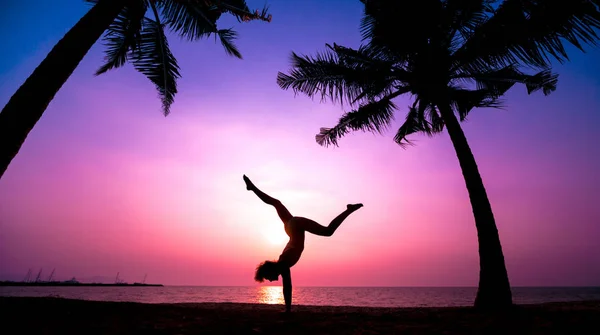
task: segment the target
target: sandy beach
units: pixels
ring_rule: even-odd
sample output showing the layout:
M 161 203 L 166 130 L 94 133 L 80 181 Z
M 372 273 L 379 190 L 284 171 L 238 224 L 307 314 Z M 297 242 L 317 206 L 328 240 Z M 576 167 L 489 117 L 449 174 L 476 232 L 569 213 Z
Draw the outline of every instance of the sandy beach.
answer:
M 2 334 L 243 334 L 465 334 L 600 334 L 600 301 L 552 303 L 516 306 L 511 312 L 497 313 L 483 313 L 467 307 L 453 308 L 384 308 L 305 306 L 295 306 L 293 314 L 281 314 L 282 306 L 270 305 L 227 303 L 153 304 L 88 301 L 51 298 L 0 297 Z

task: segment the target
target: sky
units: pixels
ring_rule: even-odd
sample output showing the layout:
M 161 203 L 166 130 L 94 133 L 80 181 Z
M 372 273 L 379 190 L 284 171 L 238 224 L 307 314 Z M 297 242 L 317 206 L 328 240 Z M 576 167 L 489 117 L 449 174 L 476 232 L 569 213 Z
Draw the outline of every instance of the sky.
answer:
M 446 132 L 433 137 L 411 136 L 417 145 L 404 150 L 392 141 L 399 123 L 382 135 L 358 132 L 342 138 L 339 147 L 320 147 L 313 138 L 321 126 L 334 126 L 344 110 L 338 106 L 280 89 L 276 83 L 277 71 L 289 71 L 291 51 L 309 55 L 323 50 L 327 42 L 356 48 L 360 43 L 359 24 L 362 12 L 360 1 L 277 1 L 269 1 L 272 22 L 238 23 L 230 18 L 219 21 L 220 26 L 237 28 L 243 61 L 226 55 L 221 46 L 212 39 L 191 43 L 169 34 L 171 48 L 181 67 L 179 90 L 168 118 L 161 115 L 161 104 L 153 84 L 129 65 L 96 77 L 94 73 L 103 61 L 103 44 L 97 42 L 53 100 L 0 181 L 0 280 L 22 280 L 30 269 L 44 279 L 55 269 L 54 278 L 112 282 L 117 274 L 126 282 L 142 281 L 172 285 L 253 285 L 254 266 L 265 259 L 277 259 L 287 240 L 276 211 L 245 189 L 241 175 L 246 174 L 264 191 L 281 200 L 294 215 L 307 217 L 326 225 L 350 203 L 362 202 L 365 206 L 350 216 L 332 237 L 307 236 L 305 253 L 292 271 L 295 286 L 477 286 L 479 270 L 476 230 L 466 188 L 452 144 Z M 476 159 L 495 214 L 511 284 L 515 286 L 600 286 L 600 131 L 600 49 L 583 53 L 570 48 L 571 61 L 553 68 L 560 74 L 558 90 L 545 98 L 542 93 L 527 95 L 524 87 L 515 87 L 507 94 L 505 108 L 474 110 L 462 125 Z M 20 0 L 0 4 L 0 34 L 4 51 L 0 59 L 0 103 L 2 107 L 58 41 L 90 7 L 78 0 Z M 402 120 L 410 99 L 399 98 L 397 120 Z M 262 8 L 265 2 L 248 0 L 250 8 Z

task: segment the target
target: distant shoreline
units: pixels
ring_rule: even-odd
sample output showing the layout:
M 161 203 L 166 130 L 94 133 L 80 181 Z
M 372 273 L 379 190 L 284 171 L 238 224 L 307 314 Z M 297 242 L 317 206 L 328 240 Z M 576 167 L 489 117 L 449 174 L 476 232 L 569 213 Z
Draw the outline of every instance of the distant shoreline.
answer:
M 20 282 L 0 281 L 0 286 L 29 286 L 27 287 L 36 286 L 49 286 L 53 287 L 58 286 L 65 286 L 69 287 L 76 286 L 122 286 L 129 287 L 133 286 L 152 287 L 163 287 L 163 284 L 156 284 L 134 283 L 131 284 L 127 283 L 90 283 L 68 282 Z

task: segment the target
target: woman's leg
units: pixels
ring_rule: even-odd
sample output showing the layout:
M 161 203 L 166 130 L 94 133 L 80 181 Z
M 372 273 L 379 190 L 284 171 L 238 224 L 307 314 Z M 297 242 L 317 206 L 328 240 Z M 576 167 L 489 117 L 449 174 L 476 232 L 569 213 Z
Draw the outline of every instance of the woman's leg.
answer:
M 291 214 L 283 204 L 277 199 L 271 197 L 257 188 L 250 180 L 249 178 L 244 175 L 243 178 L 246 184 L 247 190 L 251 190 L 264 202 L 275 207 L 277 211 L 278 215 L 285 225 L 292 218 Z
M 303 217 L 296 217 L 294 220 L 294 227 L 299 228 L 316 235 L 323 236 L 332 236 L 335 231 L 341 224 L 349 215 L 363 206 L 362 204 L 347 204 L 347 209 L 331 221 L 329 225 L 325 227 L 314 221 Z

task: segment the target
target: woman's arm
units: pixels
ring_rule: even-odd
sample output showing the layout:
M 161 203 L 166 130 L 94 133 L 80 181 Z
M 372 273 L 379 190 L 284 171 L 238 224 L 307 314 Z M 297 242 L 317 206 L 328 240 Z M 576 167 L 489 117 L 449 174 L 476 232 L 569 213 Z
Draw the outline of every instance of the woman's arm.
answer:
M 291 310 L 292 294 L 292 286 L 290 268 L 286 267 L 281 271 L 281 275 L 283 284 L 283 292 L 286 308 L 286 312 L 290 312 Z

